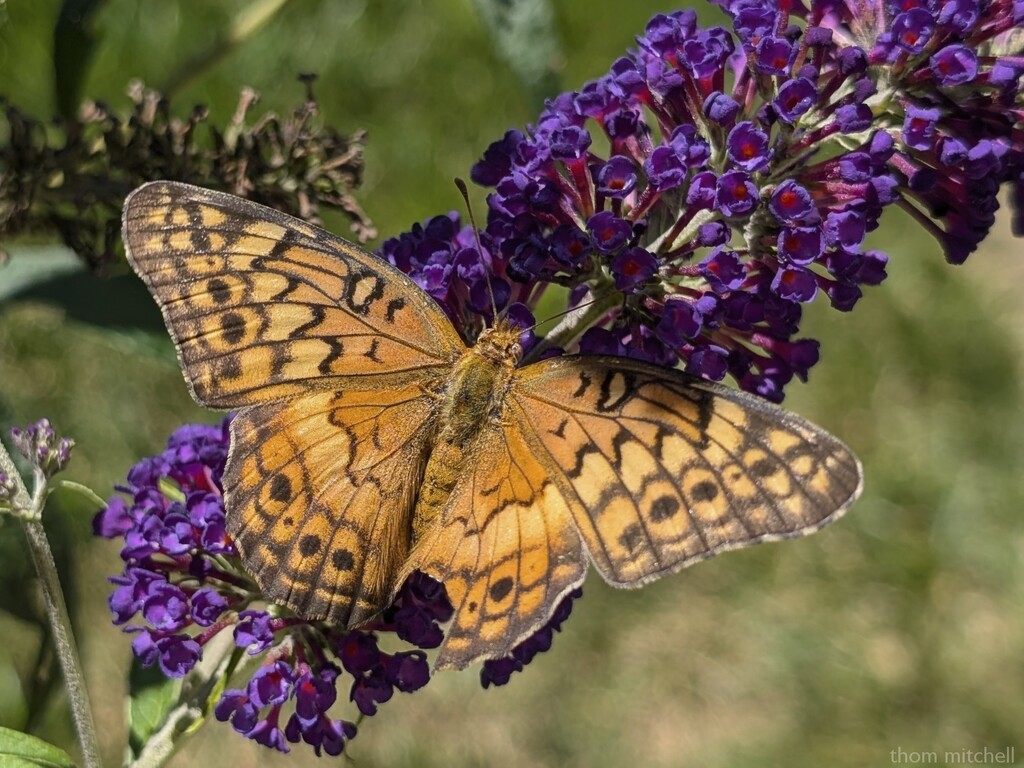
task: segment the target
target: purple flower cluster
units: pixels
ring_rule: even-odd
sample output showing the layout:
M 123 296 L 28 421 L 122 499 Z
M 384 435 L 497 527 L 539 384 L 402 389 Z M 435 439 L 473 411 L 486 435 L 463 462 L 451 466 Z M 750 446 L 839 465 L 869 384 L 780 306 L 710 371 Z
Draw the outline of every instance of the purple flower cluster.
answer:
M 390 632 L 419 649 L 437 647 L 444 638 L 440 626 L 453 612 L 442 585 L 421 574 L 414 574 L 402 588 L 391 607 L 373 624 L 351 631 L 299 619 L 278 606 L 256 607 L 263 597 L 245 570 L 227 533 L 220 482 L 229 446 L 228 419 L 218 426 L 186 425 L 175 431 L 162 454 L 142 460 L 129 471 L 127 482 L 93 521 L 95 534 L 122 541 L 123 573 L 110 579 L 115 586 L 109 600 L 115 623 L 134 635 L 133 650 L 144 665 L 156 664 L 169 677 L 184 677 L 202 657 L 204 647 L 219 633 L 230 628 L 236 646 L 263 660 L 244 688 L 225 690 L 215 708 L 215 716 L 255 742 L 287 752 L 289 743 L 305 742 L 318 754 L 338 755 L 356 731 L 355 724 L 328 714 L 336 702 L 343 671 L 351 678 L 349 697 L 361 714 L 370 715 L 396 691 L 410 692 L 421 688 L 429 679 L 428 661 L 422 649 L 386 653 L 378 648 L 377 633 Z
M 700 28 L 691 10 L 653 17 L 634 49 L 614 63 L 606 76 L 552 100 L 527 132 L 511 131 L 490 146 L 471 172 L 474 182 L 492 189 L 480 255 L 473 234 L 449 214 L 383 244 L 381 255 L 410 275 L 438 301 L 469 339 L 492 318 L 485 274 L 489 274 L 498 309 L 512 304 L 525 317 L 550 284 L 568 287 L 570 306 L 592 305 L 572 334 L 552 341 L 561 347 L 576 343 L 581 351 L 636 356 L 669 366 L 682 361 L 689 372 L 719 381 L 729 373 L 741 387 L 778 402 L 793 375 L 803 379 L 818 359 L 818 342 L 796 338 L 804 305 L 823 294 L 837 310 L 852 310 L 865 287 L 885 279 L 888 255 L 863 245 L 885 207 L 896 203 L 939 239 L 950 262 L 961 263 L 990 230 L 999 186 L 1024 174 L 1024 136 L 1020 129 L 1020 76 L 1024 68 L 1017 31 L 1024 17 L 1021 0 L 889 0 L 767 3 L 760 0 L 719 0 L 733 27 Z
M 31 464 L 39 469 L 46 477 L 50 477 L 65 468 L 70 460 L 71 452 L 75 442 L 71 439 L 59 437 L 52 427 L 48 419 L 44 418 L 23 428 L 12 427 L 9 432 L 12 441 L 16 448 Z M 14 491 L 14 481 L 0 472 L 0 498 L 6 492 L 12 495 Z
M 487 323 L 493 323 L 492 296 L 495 304 L 505 317 L 524 328 L 533 327 L 535 320 L 528 307 L 535 304 L 540 295 L 535 281 L 516 279 L 526 273 L 516 273 L 515 265 L 489 255 L 495 249 L 486 233 L 479 233 L 484 245 L 484 255 L 480 254 L 471 227 L 461 227 L 458 214 L 450 213 L 430 219 L 423 225 L 416 224 L 409 232 L 388 240 L 382 246 L 380 254 L 393 265 L 409 275 L 444 308 L 455 326 L 469 339 L 475 338 Z

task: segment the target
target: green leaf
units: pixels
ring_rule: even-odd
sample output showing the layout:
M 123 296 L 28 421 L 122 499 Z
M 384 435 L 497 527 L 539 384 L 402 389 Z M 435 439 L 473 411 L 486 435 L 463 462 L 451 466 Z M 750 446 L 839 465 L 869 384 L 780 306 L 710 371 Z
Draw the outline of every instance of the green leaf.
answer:
M 531 96 L 538 104 L 559 90 L 559 78 L 554 69 L 556 63 L 563 58 L 560 44 L 556 33 L 553 14 L 549 0 L 473 0 L 478 12 L 486 24 L 497 47 L 497 51 L 517 76 Z
M 92 17 L 107 0 L 63 0 L 53 34 L 54 92 L 60 114 L 69 118 L 74 116 L 81 100 L 82 88 L 94 50 L 95 39 L 90 28 Z
M 75 764 L 71 757 L 62 750 L 36 737 L 13 730 L 0 727 L 0 768 L 74 768 Z
M 0 268 L 0 302 L 7 300 L 31 288 L 60 276 L 85 271 L 84 265 L 74 252 L 63 246 L 46 246 L 44 247 L 12 247 L 8 249 L 9 258 Z
M 157 666 L 145 668 L 134 658 L 129 675 L 129 747 L 133 756 L 138 756 L 148 740 L 163 724 L 170 712 L 177 703 L 181 684 L 180 680 L 166 677 Z

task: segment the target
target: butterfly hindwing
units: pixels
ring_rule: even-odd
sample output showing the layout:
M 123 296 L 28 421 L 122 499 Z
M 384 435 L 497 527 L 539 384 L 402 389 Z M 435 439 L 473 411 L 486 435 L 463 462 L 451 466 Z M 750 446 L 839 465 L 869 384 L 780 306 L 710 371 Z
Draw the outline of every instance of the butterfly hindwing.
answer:
M 463 668 L 477 659 L 507 656 L 516 644 L 535 631 L 550 617 L 564 595 L 582 582 L 587 568 L 586 556 L 565 495 L 528 447 L 518 424 L 513 420 L 503 425 L 493 424 L 484 429 L 465 464 L 465 468 L 436 524 L 412 552 L 405 572 L 417 569 L 444 583 L 455 611 L 437 660 L 437 668 Z
M 338 376 L 360 381 L 363 389 L 421 379 L 429 372 L 444 370 L 465 347 L 441 308 L 400 271 L 352 244 L 290 216 L 232 195 L 173 182 L 153 182 L 138 188 L 126 201 L 123 218 L 127 257 L 157 300 L 176 345 L 185 375 L 198 402 L 213 407 L 230 408 L 287 398 L 328 385 L 323 380 Z
M 596 567 L 609 582 L 618 586 L 635 586 L 722 551 L 810 533 L 838 517 L 860 493 L 861 473 L 857 460 L 840 441 L 808 422 L 762 400 L 675 371 L 623 358 L 587 356 L 554 358 L 519 370 L 512 394 L 527 422 L 524 433 L 570 498 L 577 525 Z
M 320 391 L 285 402 L 243 408 L 231 421 L 232 445 L 223 480 L 229 532 L 266 597 L 286 604 L 306 619 L 324 619 L 342 626 L 356 626 L 382 611 L 395 590 L 398 571 L 408 555 L 412 512 L 417 488 L 421 484 L 435 402 L 414 385 L 370 391 Z

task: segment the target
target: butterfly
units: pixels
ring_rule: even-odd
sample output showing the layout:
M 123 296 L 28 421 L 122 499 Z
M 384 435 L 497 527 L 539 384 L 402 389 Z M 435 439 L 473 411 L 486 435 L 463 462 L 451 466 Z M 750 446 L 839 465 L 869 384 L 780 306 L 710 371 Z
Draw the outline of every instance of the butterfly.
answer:
M 582 582 L 590 564 L 614 587 L 635 587 L 726 550 L 812 533 L 842 514 L 862 490 L 861 465 L 847 447 L 822 429 L 756 397 L 649 363 L 614 356 L 567 355 L 521 365 L 520 329 L 500 320 L 468 347 L 439 305 L 405 274 L 355 245 L 300 220 L 232 195 L 162 180 L 139 187 L 124 203 L 123 232 L 128 258 L 159 304 L 193 397 L 207 407 L 235 410 L 223 485 L 228 531 L 264 594 L 304 618 L 355 628 L 387 608 L 403 581 L 417 569 L 444 583 L 455 611 L 436 661 L 437 668 L 462 668 L 479 659 L 503 656 L 548 620 L 562 598 Z

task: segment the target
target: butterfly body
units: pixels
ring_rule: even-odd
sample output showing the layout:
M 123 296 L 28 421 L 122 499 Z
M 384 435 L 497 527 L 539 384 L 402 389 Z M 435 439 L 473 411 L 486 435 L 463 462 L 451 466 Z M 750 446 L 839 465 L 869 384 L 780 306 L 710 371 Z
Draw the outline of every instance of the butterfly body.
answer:
M 635 587 L 720 552 L 811 533 L 840 516 L 861 492 L 861 467 L 849 449 L 827 432 L 763 400 L 648 363 L 609 356 L 564 356 L 520 366 L 519 330 L 499 321 L 469 349 L 438 305 L 403 273 L 352 244 L 286 215 L 233 196 L 170 182 L 152 182 L 135 191 L 125 203 L 124 235 L 128 257 L 159 303 L 191 391 L 202 405 L 236 410 L 231 423 L 231 447 L 222 480 L 228 531 L 266 597 L 286 605 L 303 617 L 355 628 L 382 612 L 409 574 L 420 570 L 442 582 L 455 609 L 436 666 L 461 668 L 479 659 L 503 656 L 548 620 L 564 595 L 581 583 L 590 565 L 614 586 Z
M 413 515 L 413 544 L 422 539 L 444 507 L 458 479 L 475 459 L 475 444 L 485 426 L 502 418 L 504 399 L 509 387 L 514 369 L 521 359 L 522 351 L 519 345 L 520 329 L 503 322 L 493 328 L 485 330 L 474 346 L 461 355 L 452 367 L 451 376 L 444 384 L 438 399 L 436 436 L 430 441 L 429 456 Z

